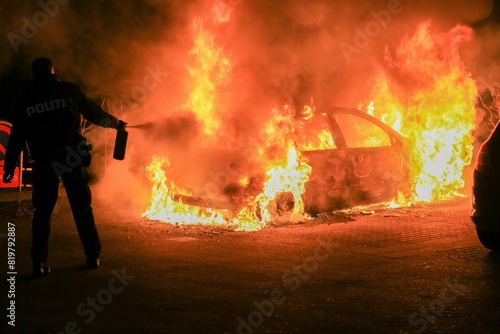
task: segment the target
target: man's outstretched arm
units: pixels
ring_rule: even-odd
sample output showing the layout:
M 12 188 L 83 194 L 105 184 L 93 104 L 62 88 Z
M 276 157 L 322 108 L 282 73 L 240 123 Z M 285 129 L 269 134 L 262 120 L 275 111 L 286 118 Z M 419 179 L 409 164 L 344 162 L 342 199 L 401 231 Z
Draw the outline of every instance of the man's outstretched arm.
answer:
M 126 123 L 118 119 L 105 111 L 98 105 L 93 101 L 87 97 L 85 93 L 81 92 L 81 103 L 82 103 L 80 111 L 84 118 L 94 124 L 103 127 L 109 128 L 113 128 L 117 130 L 121 130 L 125 128 Z

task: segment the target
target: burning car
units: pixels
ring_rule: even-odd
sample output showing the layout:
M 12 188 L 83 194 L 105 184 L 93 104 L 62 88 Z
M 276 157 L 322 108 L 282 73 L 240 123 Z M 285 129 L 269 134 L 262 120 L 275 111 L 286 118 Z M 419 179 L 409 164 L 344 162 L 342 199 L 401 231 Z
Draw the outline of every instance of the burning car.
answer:
M 451 199 L 459 195 L 464 186 L 463 171 L 471 162 L 477 86 L 461 59 L 458 47 L 473 37 L 472 28 L 459 25 L 445 33 L 437 33 L 427 21 L 417 27 L 415 33 L 405 37 L 394 52 L 389 47 L 384 54 L 385 65 L 377 68 L 357 105 L 365 112 L 349 108 L 324 107 L 294 114 L 304 103 L 304 97 L 317 97 L 316 101 L 332 101 L 330 85 L 309 85 L 306 77 L 293 84 L 288 75 L 283 82 L 290 82 L 292 89 L 278 89 L 275 96 L 254 100 L 252 85 L 247 87 L 248 81 L 240 80 L 239 73 L 247 73 L 253 79 L 254 66 L 248 67 L 246 60 L 228 52 L 235 45 L 219 40 L 219 27 L 232 22 L 230 13 L 222 19 L 200 18 L 193 21 L 192 37 L 193 43 L 187 68 L 189 73 L 188 92 L 180 109 L 191 121 L 176 122 L 177 114 L 169 114 L 167 118 L 184 126 L 165 127 L 166 131 L 150 131 L 148 143 L 165 142 L 165 148 L 161 147 L 144 156 L 147 176 L 151 183 L 150 204 L 142 215 L 146 218 L 174 224 L 233 224 L 240 230 L 256 230 L 273 220 L 297 220 L 303 212 L 313 215 L 342 208 L 394 199 L 394 206 Z M 179 134 L 179 139 L 156 140 L 155 132 Z M 272 79 L 271 87 L 280 82 L 273 73 L 263 77 Z M 338 97 L 334 100 L 352 102 L 355 98 Z M 260 76 L 255 87 L 262 87 Z M 249 147 L 240 144 L 244 141 L 250 143 Z M 169 131 L 172 127 L 183 131 Z M 227 219 L 225 213 L 235 218 Z M 319 77 L 326 77 L 321 70 Z
M 498 207 L 500 195 L 500 180 L 499 176 L 500 168 L 500 122 L 495 128 L 488 139 L 482 145 L 478 155 L 473 177 L 471 218 L 475 225 L 478 237 L 481 242 L 486 248 L 500 252 L 500 215 Z
M 372 203 L 391 199 L 397 196 L 398 190 L 408 191 L 409 173 L 408 165 L 409 161 L 404 138 L 394 130 L 379 120 L 361 111 L 349 108 L 323 108 L 310 119 L 300 122 L 296 135 L 296 144 L 312 169 L 311 175 L 305 187 L 304 202 L 306 211 L 313 214 L 351 206 L 357 204 Z
M 409 192 L 409 157 L 404 137 L 384 123 L 364 112 L 352 108 L 327 107 L 318 109 L 312 114 L 294 119 L 294 146 L 309 169 L 304 185 L 304 192 L 283 189 L 270 201 L 266 202 L 267 209 L 272 213 L 272 217 L 281 216 L 295 209 L 299 200 L 304 211 L 314 216 L 320 213 L 348 207 L 358 204 L 374 203 L 395 198 L 399 192 Z M 227 184 L 224 189 L 225 201 L 186 194 L 175 194 L 173 198 L 186 204 L 220 209 L 225 208 L 238 213 L 250 199 L 258 204 L 263 202 L 259 195 L 264 192 L 265 175 L 251 175 L 246 183 L 242 184 L 236 180 Z M 262 220 L 262 205 L 256 205 L 257 217 Z

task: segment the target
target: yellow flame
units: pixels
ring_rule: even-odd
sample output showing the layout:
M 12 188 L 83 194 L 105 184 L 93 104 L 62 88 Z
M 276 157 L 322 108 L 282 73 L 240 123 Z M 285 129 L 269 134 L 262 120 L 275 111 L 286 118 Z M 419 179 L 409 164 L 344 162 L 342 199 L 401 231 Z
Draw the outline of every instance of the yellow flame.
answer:
M 411 155 L 412 183 L 412 199 L 403 198 L 402 193 L 390 204 L 394 207 L 414 201 L 429 201 L 456 196 L 463 186 L 462 173 L 464 167 L 469 164 L 472 156 L 471 133 L 474 121 L 474 104 L 477 93 L 475 84 L 463 66 L 458 53 L 458 45 L 468 38 L 469 30 L 464 27 L 458 27 L 446 34 L 431 33 L 429 23 L 425 23 L 418 28 L 415 34 L 404 39 L 394 56 L 388 55 L 390 69 L 406 80 L 392 80 L 394 74 L 381 73 L 374 87 L 372 103 L 368 106 L 368 112 L 390 125 L 407 138 Z M 226 219 L 227 211 L 206 209 L 183 204 L 174 194 L 189 194 L 169 180 L 169 160 L 165 157 L 154 157 L 147 171 L 152 182 L 151 205 L 142 215 L 147 218 L 172 223 L 192 224 L 197 223 L 235 226 L 236 230 L 254 231 L 260 229 L 279 215 L 284 215 L 289 220 L 304 219 L 304 204 L 302 198 L 311 170 L 293 142 L 295 131 L 291 107 L 272 110 L 272 116 L 262 129 L 261 138 L 265 139 L 256 148 L 257 158 L 263 167 L 264 177 L 261 194 L 243 199 L 242 208 L 234 218 Z M 205 134 L 209 137 L 219 134 L 224 120 L 218 97 L 222 88 L 230 83 L 231 63 L 223 54 L 223 49 L 216 44 L 214 36 L 206 26 L 206 21 L 198 17 L 194 22 L 194 46 L 191 54 L 193 61 L 188 69 L 193 82 L 193 88 L 185 107 L 193 110 L 204 127 Z M 319 132 L 315 143 L 306 143 L 302 149 L 315 150 L 336 148 L 332 135 L 326 128 Z M 222 6 L 214 11 L 216 17 L 211 24 L 227 22 L 228 14 Z M 376 140 L 377 135 L 365 134 L 363 146 L 390 145 Z M 304 120 L 309 120 L 315 107 L 305 106 L 304 111 Z M 238 181 L 243 187 L 251 182 L 245 177 Z M 407 87 L 399 87 L 402 81 L 409 83 Z
M 400 86 L 397 80 L 392 81 L 387 73 L 380 73 L 373 91 L 373 99 L 378 117 L 397 130 L 407 138 L 412 160 L 410 164 L 412 171 L 412 200 L 417 201 L 430 201 L 448 199 L 457 196 L 464 185 L 462 175 L 464 167 L 470 164 L 472 156 L 472 130 L 474 126 L 475 104 L 477 93 L 475 82 L 469 75 L 460 58 L 458 47 L 470 38 L 471 29 L 463 26 L 458 26 L 447 33 L 441 34 L 431 32 L 430 22 L 421 24 L 413 36 L 407 36 L 396 51 L 395 56 L 387 55 L 392 69 L 397 70 L 398 75 L 405 79 L 407 86 Z
M 261 228 L 267 222 L 272 221 L 275 217 L 273 212 L 277 204 L 272 202 L 276 199 L 279 194 L 286 193 L 291 193 L 293 197 L 294 203 L 292 211 L 286 218 L 288 220 L 295 220 L 304 218 L 304 204 L 302 196 L 305 190 L 305 184 L 308 180 L 312 169 L 300 156 L 300 153 L 290 141 L 286 160 L 269 168 L 266 173 L 263 192 L 255 197 L 254 201 L 248 206 L 242 209 L 241 211 L 233 221 L 234 225 L 238 226 L 237 230 L 253 230 Z
M 329 129 L 324 129 L 319 131 L 316 137 L 316 139 L 318 140 L 305 142 L 300 144 L 300 148 L 305 151 L 324 150 L 329 149 L 333 149 L 337 148 L 331 133 Z
M 168 159 L 164 157 L 154 156 L 151 163 L 147 168 L 148 175 L 153 183 L 151 193 L 151 206 L 143 213 L 143 217 L 153 220 L 172 223 L 191 224 L 208 224 L 221 225 L 226 223 L 221 212 L 209 209 L 203 209 L 198 207 L 186 205 L 179 201 L 177 201 L 173 198 L 174 194 L 181 193 L 187 193 L 170 182 L 166 177 L 170 164 Z
M 221 117 L 213 117 L 220 116 L 219 112 L 217 96 L 219 91 L 228 83 L 231 66 L 229 59 L 223 55 L 223 49 L 216 45 L 214 36 L 209 30 L 205 28 L 205 20 L 198 18 L 194 20 L 193 27 L 195 35 L 194 42 L 194 46 L 190 53 L 194 61 L 188 68 L 189 74 L 193 80 L 194 89 L 192 90 L 185 108 L 192 110 L 203 124 L 205 134 L 209 136 L 217 134 L 221 126 Z
M 295 146 L 290 145 L 288 153 L 288 158 L 285 166 L 274 166 L 266 172 L 266 180 L 263 193 L 256 197 L 256 201 L 260 204 L 263 211 L 262 216 L 264 221 L 269 221 L 272 217 L 267 207 L 270 201 L 274 199 L 279 193 L 286 192 L 292 193 L 295 201 L 292 217 L 303 213 L 304 205 L 302 198 L 305 188 L 305 184 L 308 180 L 312 169 L 308 164 L 300 159 L 299 154 Z
M 308 180 L 312 169 L 301 156 L 292 139 L 294 121 L 290 109 L 286 108 L 273 110 L 272 117 L 263 128 L 263 137 L 265 141 L 259 146 L 260 157 L 265 173 L 262 186 L 262 193 L 243 199 L 244 204 L 239 213 L 232 218 L 227 218 L 227 213 L 220 210 L 201 209 L 197 207 L 184 204 L 175 198 L 174 194 L 189 194 L 168 180 L 167 175 L 171 172 L 168 158 L 155 156 L 147 169 L 152 185 L 150 206 L 142 216 L 152 219 L 171 223 L 224 224 L 235 227 L 237 231 L 255 231 L 260 229 L 268 222 L 279 218 L 281 214 L 287 220 L 299 220 L 305 218 L 303 201 L 302 196 L 305 191 L 305 184 Z M 282 194 L 293 197 L 293 207 L 283 209 L 278 197 Z M 249 185 L 249 180 L 246 176 L 239 180 L 240 185 Z
M 392 200 L 387 206 L 387 208 L 395 209 L 397 208 L 404 207 L 408 207 L 412 205 L 413 204 L 402 191 L 398 191 L 398 193 L 397 197 Z
M 271 203 L 280 193 L 291 193 L 294 200 L 293 210 L 287 218 L 292 220 L 304 218 L 304 204 L 302 198 L 305 188 L 305 184 L 308 180 L 312 168 L 301 158 L 298 150 L 290 143 L 287 158 L 284 163 L 273 165 L 266 173 L 263 192 L 254 198 L 250 198 L 235 218 L 225 220 L 224 213 L 220 210 L 204 209 L 194 206 L 184 204 L 180 201 L 174 199 L 174 193 L 187 193 L 169 181 L 166 175 L 170 166 L 167 158 L 155 156 L 147 169 L 150 178 L 153 184 L 151 192 L 151 205 L 142 215 L 148 219 L 171 223 L 190 224 L 207 224 L 235 226 L 237 231 L 255 231 L 260 229 L 268 222 L 273 220 L 274 216 L 270 209 Z

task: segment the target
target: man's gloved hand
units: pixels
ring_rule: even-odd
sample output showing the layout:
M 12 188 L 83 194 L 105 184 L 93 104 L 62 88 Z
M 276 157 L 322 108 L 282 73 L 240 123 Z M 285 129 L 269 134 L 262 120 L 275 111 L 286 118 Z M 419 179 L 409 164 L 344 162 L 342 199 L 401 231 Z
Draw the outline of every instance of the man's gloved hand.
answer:
M 127 123 L 121 120 L 119 120 L 119 122 L 117 126 L 116 125 L 116 130 L 120 131 L 125 129 L 125 128 L 127 124 Z
M 14 176 L 14 171 L 5 171 L 4 169 L 3 179 L 3 183 L 10 183 Z

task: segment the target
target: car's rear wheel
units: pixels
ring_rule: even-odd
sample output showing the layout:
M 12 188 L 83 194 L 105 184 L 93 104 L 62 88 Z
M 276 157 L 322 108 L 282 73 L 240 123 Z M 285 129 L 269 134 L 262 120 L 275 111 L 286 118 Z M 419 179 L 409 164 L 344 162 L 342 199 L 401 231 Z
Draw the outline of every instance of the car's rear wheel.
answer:
M 481 229 L 476 227 L 477 236 L 484 247 L 494 251 L 500 251 L 500 232 L 493 232 Z

